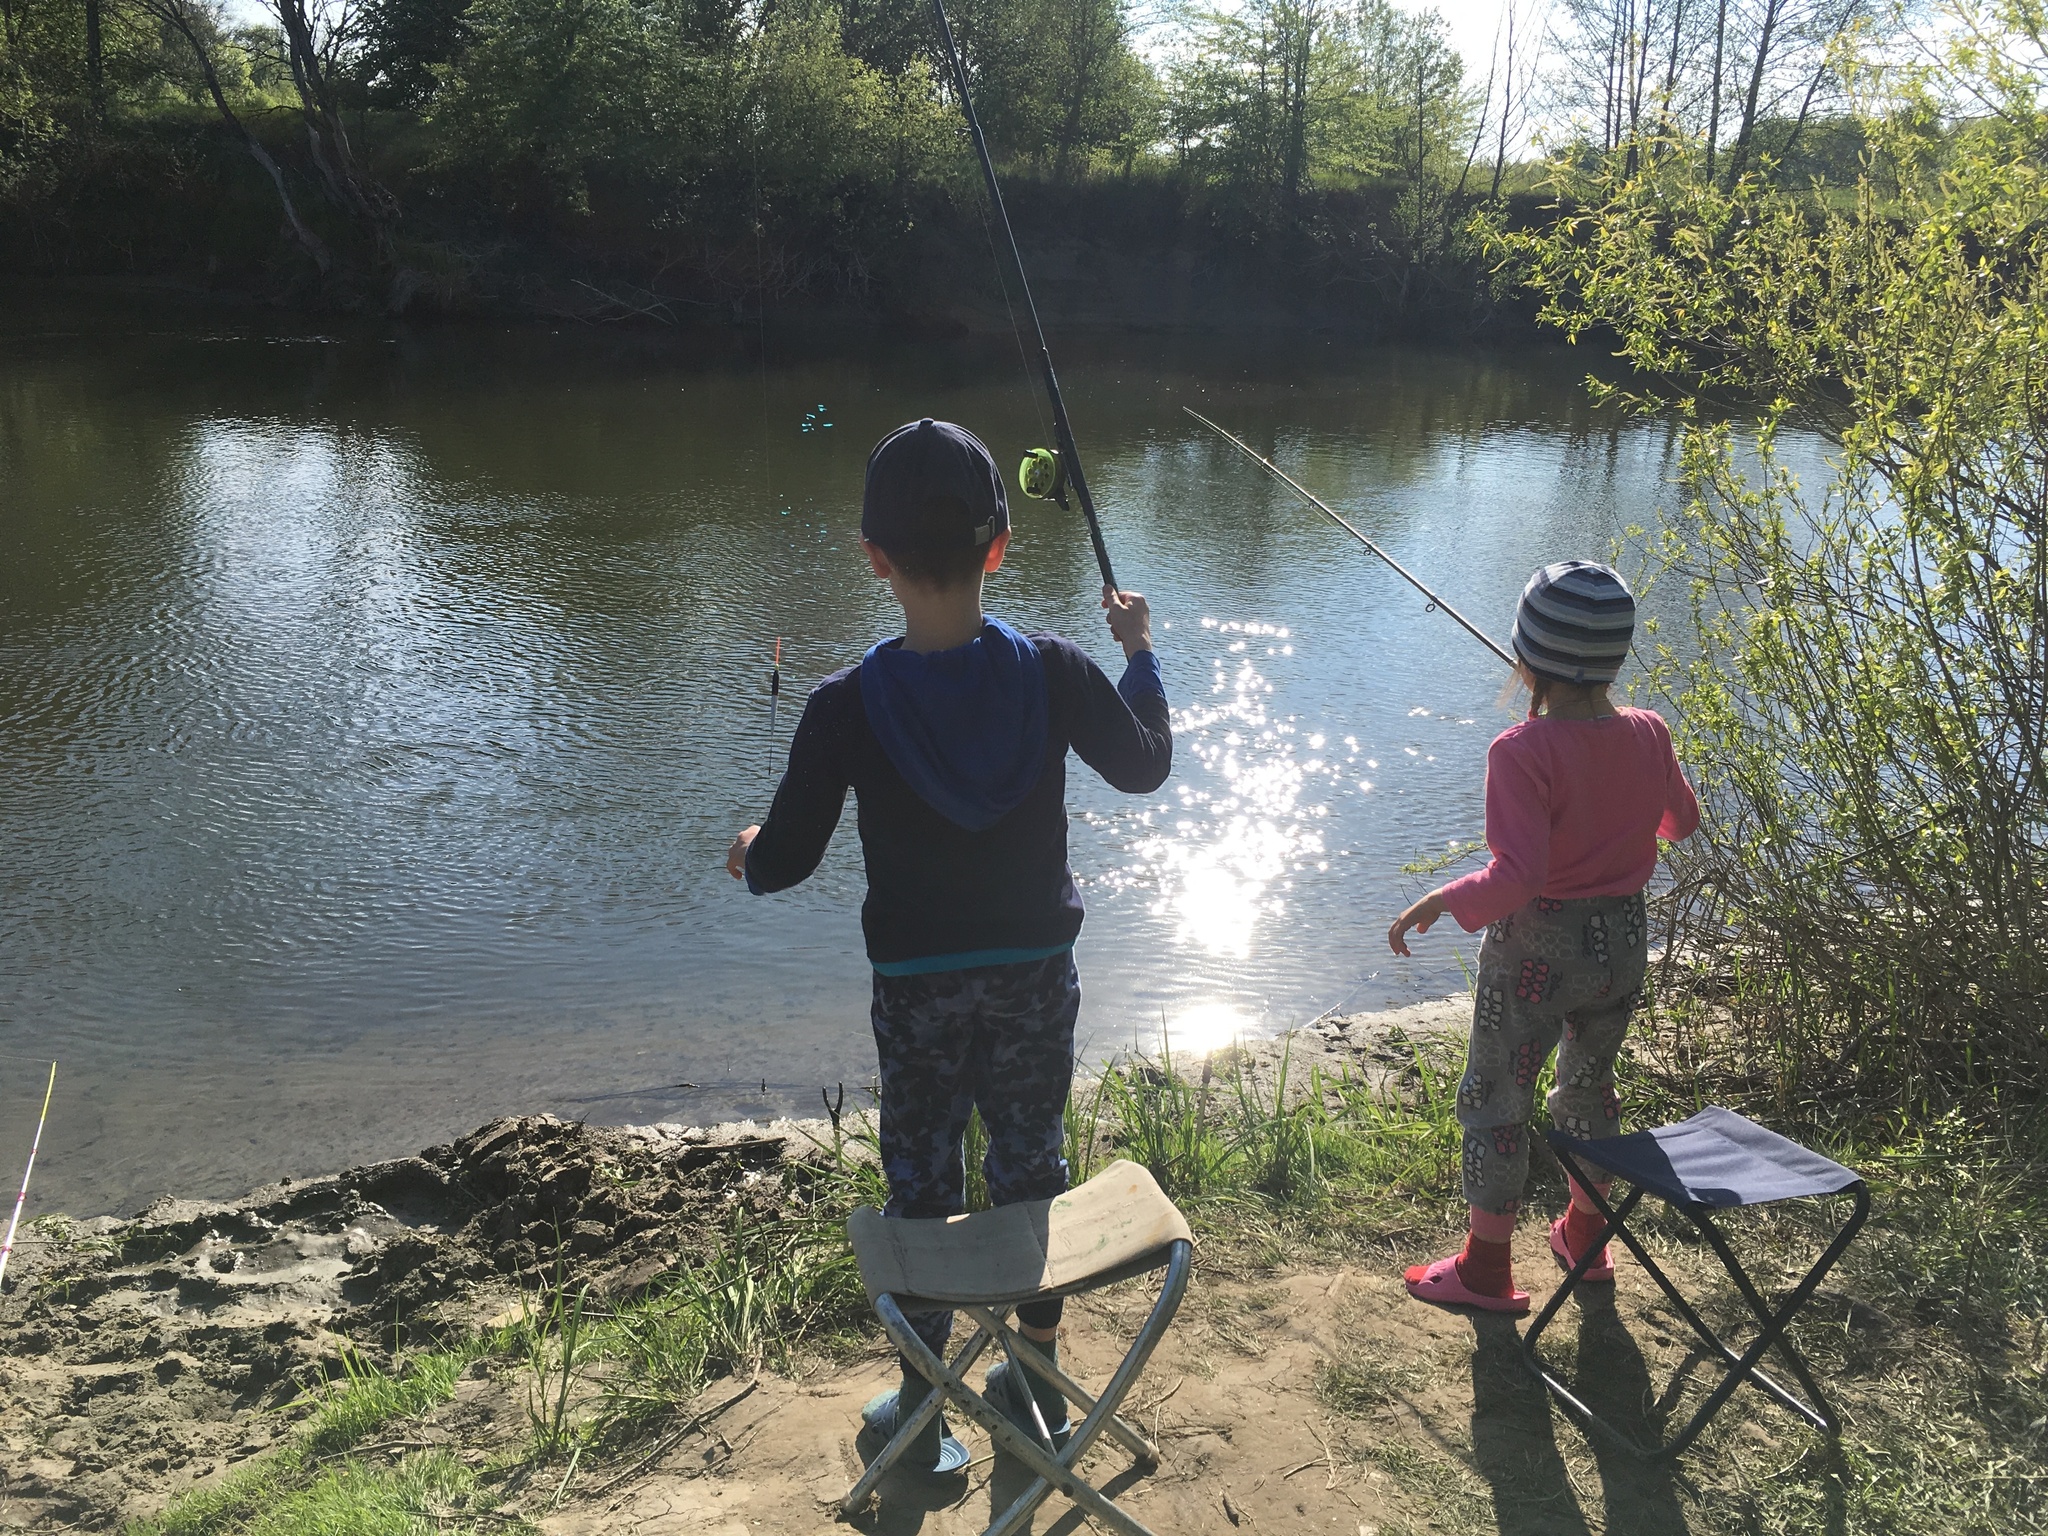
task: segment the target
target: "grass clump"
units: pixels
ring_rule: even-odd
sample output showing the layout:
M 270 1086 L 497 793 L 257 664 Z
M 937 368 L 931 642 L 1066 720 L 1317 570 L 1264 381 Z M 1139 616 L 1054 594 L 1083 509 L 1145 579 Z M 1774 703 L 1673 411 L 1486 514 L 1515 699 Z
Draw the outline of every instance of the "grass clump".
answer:
M 342 1376 L 322 1388 L 318 1404 L 292 1443 L 236 1470 L 217 1484 L 186 1493 L 159 1517 L 130 1524 L 127 1536 L 281 1536 L 286 1532 L 405 1533 L 470 1529 L 459 1511 L 490 1509 L 471 1470 L 442 1456 L 432 1466 L 414 1470 L 421 1457 L 409 1457 L 395 1471 L 374 1470 L 347 1456 L 389 1425 L 419 1416 L 449 1399 L 464 1368 L 501 1340 L 487 1335 L 449 1350 L 419 1354 L 387 1373 L 354 1351 L 342 1356 Z M 354 1522 L 348 1511 L 359 1506 L 363 1519 Z M 492 1529 L 508 1530 L 504 1520 L 492 1519 Z
M 1402 1067 L 1375 1080 L 1353 1072 L 1295 1071 L 1291 1040 L 1267 1072 L 1250 1053 L 1236 1049 L 1205 1060 L 1199 1076 L 1191 1079 L 1176 1069 L 1172 1056 L 1111 1066 L 1103 1072 L 1093 1096 L 1096 1131 L 1115 1151 L 1147 1166 L 1169 1196 L 1186 1203 L 1258 1201 L 1283 1210 L 1305 1211 L 1322 1207 L 1335 1187 L 1385 1196 L 1441 1195 L 1453 1177 L 1457 1143 L 1454 1100 L 1457 1072 L 1450 1048 L 1441 1043 L 1404 1042 L 1410 1058 Z
M 1413 1365 L 1374 1355 L 1358 1354 L 1341 1361 L 1319 1360 L 1316 1377 L 1317 1396 L 1333 1411 L 1358 1417 L 1400 1401 L 1423 1383 L 1426 1373 Z
M 499 1517 L 489 1496 L 481 1492 L 477 1475 L 446 1451 L 429 1451 L 408 1457 L 395 1468 L 384 1471 L 350 1459 L 321 1469 L 311 1482 L 283 1496 L 243 1528 L 247 1536 L 425 1536 L 429 1533 L 521 1532 L 535 1529 L 529 1523 Z

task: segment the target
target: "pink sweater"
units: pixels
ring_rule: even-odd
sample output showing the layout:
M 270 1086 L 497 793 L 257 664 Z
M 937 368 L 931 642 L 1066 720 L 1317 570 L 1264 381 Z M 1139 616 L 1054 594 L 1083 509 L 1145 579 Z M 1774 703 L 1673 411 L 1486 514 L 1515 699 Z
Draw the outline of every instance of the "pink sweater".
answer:
M 1561 900 L 1631 893 L 1645 888 L 1656 866 L 1658 839 L 1682 840 L 1699 826 L 1699 804 L 1675 757 L 1666 723 L 1653 711 L 1622 707 L 1614 716 L 1590 720 L 1532 718 L 1502 733 L 1489 747 L 1484 832 L 1494 858 L 1485 868 L 1454 881 L 1441 890 L 1448 910 L 1465 931 L 1475 931 L 1510 914 L 1539 895 Z

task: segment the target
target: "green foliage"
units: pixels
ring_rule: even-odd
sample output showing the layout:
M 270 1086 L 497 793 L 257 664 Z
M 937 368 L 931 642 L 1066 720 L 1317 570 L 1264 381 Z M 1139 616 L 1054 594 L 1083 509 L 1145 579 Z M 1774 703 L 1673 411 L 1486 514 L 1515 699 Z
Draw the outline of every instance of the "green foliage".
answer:
M 1444 41 L 1440 16 L 1404 12 L 1381 0 L 1342 9 L 1323 0 L 1258 0 L 1243 7 L 1194 11 L 1169 76 L 1168 131 L 1182 165 L 1291 200 L 1312 183 L 1340 184 L 1392 178 L 1440 192 L 1458 176 L 1479 106 L 1464 86 L 1462 63 Z
M 475 0 L 465 15 L 471 41 L 458 65 L 450 66 L 436 111 L 451 157 L 498 176 L 508 197 L 548 197 L 573 210 L 586 209 L 590 168 L 613 161 L 648 134 L 656 104 L 656 17 L 626 0 Z
M 419 1355 L 388 1374 L 353 1352 L 343 1356 L 341 1378 L 322 1389 L 320 1403 L 296 1439 L 282 1450 L 244 1464 L 220 1482 L 185 1494 L 160 1516 L 129 1526 L 130 1536 L 231 1536 L 310 1531 L 414 1532 L 431 1527 L 437 1509 L 460 1521 L 459 1510 L 477 1505 L 474 1477 L 465 1469 L 436 1457 L 429 1466 L 412 1457 L 399 1477 L 373 1473 L 342 1457 L 390 1423 L 422 1413 L 451 1397 L 462 1368 L 498 1342 L 486 1336 L 454 1350 Z M 364 1523 L 352 1523 L 357 1506 L 365 1508 Z
M 1862 74 L 1869 148 L 1853 198 L 1798 197 L 1754 174 L 1723 190 L 1680 155 L 1628 177 L 1610 167 L 1568 185 L 1557 219 L 1542 230 L 1495 238 L 1568 335 L 1605 331 L 1651 386 L 1626 399 L 1644 406 L 1674 403 L 1687 421 L 1680 508 L 1653 544 L 1654 559 L 1690 600 L 1690 633 L 1659 643 L 1652 687 L 1673 706 L 1682 755 L 1698 775 L 1711 812 L 1701 834 L 1674 857 L 1673 942 L 1713 984 L 1690 1015 L 1740 1080 L 1784 1102 L 1854 1094 L 1880 1104 L 1938 1105 L 1961 1093 L 1989 1112 L 2002 1094 L 2048 1087 L 2048 1037 L 2038 1008 L 2048 971 L 2048 392 L 2039 361 L 2048 349 L 2048 126 L 2037 88 L 2047 63 L 2028 1 L 1954 16 L 1957 43 L 1938 65 Z M 1837 444 L 1830 481 L 1818 492 L 1797 483 L 1775 450 L 1787 421 L 1821 424 Z M 1930 138 L 1937 102 L 1970 97 L 1991 109 L 1969 132 Z M 1753 429 L 1710 418 L 1719 401 L 1753 402 Z
M 361 51 L 354 62 L 353 72 L 368 100 L 378 105 L 418 111 L 428 107 L 438 86 L 437 69 L 449 64 L 464 52 L 469 38 L 467 14 L 471 0 L 372 0 L 363 10 Z
M 1125 169 L 1156 140 L 1160 102 L 1158 81 L 1133 48 L 1131 7 L 1127 0 L 958 0 L 948 9 L 968 62 L 978 111 L 996 152 L 1066 182 L 1098 159 Z M 916 0 L 926 34 L 930 29 L 928 0 Z M 933 55 L 934 66 L 943 69 L 943 53 Z
M 271 280 L 346 306 L 494 289 L 502 268 L 570 265 L 601 281 L 571 285 L 661 320 L 678 308 L 833 290 L 854 295 L 921 270 L 912 229 L 977 238 L 982 199 L 927 0 L 367 0 L 358 7 L 303 0 L 316 80 L 291 65 L 285 31 L 237 22 L 221 0 L 106 0 L 101 80 L 92 87 L 77 3 L 10 0 L 0 51 L 0 259 L 56 265 L 206 265 L 224 281 Z M 1251 10 L 1138 12 L 1130 0 L 955 0 L 951 13 L 992 150 L 1005 173 L 1075 190 L 1113 177 L 1142 200 L 1076 190 L 1045 198 L 1036 218 L 1121 225 L 1320 275 L 1323 286 L 1371 284 L 1398 308 L 1471 299 L 1478 277 L 1463 218 L 1476 103 L 1434 17 L 1411 18 L 1382 1 L 1262 0 Z
M 781 259 L 783 242 L 826 253 L 837 239 L 870 244 L 887 233 L 906 185 L 931 175 L 952 151 L 952 127 L 919 59 L 888 75 L 845 50 L 839 12 L 824 0 L 779 6 L 744 19 L 718 0 L 642 5 L 632 0 L 476 0 L 464 19 L 470 42 L 458 61 L 446 67 L 431 114 L 449 168 L 480 172 L 503 202 L 545 214 L 587 216 L 595 187 L 650 203 L 662 223 L 682 220 L 755 256 L 748 287 L 797 287 L 809 275 L 759 267 L 761 258 Z M 779 242 L 772 253 L 759 248 L 762 233 Z
M 423 1536 L 430 1532 L 471 1533 L 533 1530 L 526 1521 L 506 1521 L 494 1515 L 489 1496 L 481 1496 L 476 1474 L 447 1451 L 434 1451 L 407 1457 L 389 1472 L 348 1459 L 324 1470 L 306 1486 L 285 1495 L 242 1529 L 249 1536 Z
M 535 1316 L 522 1294 L 523 1330 L 528 1342 L 529 1385 L 526 1409 L 536 1456 L 545 1461 L 574 1451 L 575 1443 L 571 1413 L 580 1375 L 591 1355 L 589 1334 L 585 1322 L 590 1289 L 586 1283 L 571 1290 L 558 1270 L 556 1281 L 546 1295 L 544 1311 Z
M 1217 1192 L 1233 1156 L 1211 1091 L 1207 1061 L 1201 1082 L 1191 1082 L 1174 1069 L 1169 1046 L 1160 1065 L 1115 1066 L 1104 1071 L 1102 1091 L 1115 1125 L 1114 1140 L 1117 1149 L 1148 1168 L 1168 1196 L 1177 1199 L 1198 1199 Z
M 326 1398 L 304 1432 L 301 1443 L 307 1455 L 316 1459 L 343 1453 L 366 1439 L 386 1423 L 420 1413 L 451 1396 L 461 1369 L 477 1351 L 432 1353 L 417 1356 L 401 1369 L 386 1373 L 353 1350 L 342 1357 L 343 1378 L 327 1390 Z
M 42 106 L 23 71 L 0 64 L 0 202 L 32 196 L 48 173 L 58 137 L 56 124 Z

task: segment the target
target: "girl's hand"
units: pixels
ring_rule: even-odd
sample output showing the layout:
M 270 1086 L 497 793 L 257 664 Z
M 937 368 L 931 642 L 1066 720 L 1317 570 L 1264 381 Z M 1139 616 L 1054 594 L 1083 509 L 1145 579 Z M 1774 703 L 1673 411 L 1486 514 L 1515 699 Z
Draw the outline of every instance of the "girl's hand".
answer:
M 757 824 L 746 828 L 737 835 L 729 849 L 726 864 L 727 872 L 736 880 L 745 879 L 745 863 L 748 850 L 761 829 Z
M 1447 910 L 1441 891 L 1433 891 L 1401 913 L 1387 932 L 1390 948 L 1395 954 L 1406 957 L 1411 953 L 1406 942 L 1406 934 L 1412 929 L 1419 934 L 1426 933 Z

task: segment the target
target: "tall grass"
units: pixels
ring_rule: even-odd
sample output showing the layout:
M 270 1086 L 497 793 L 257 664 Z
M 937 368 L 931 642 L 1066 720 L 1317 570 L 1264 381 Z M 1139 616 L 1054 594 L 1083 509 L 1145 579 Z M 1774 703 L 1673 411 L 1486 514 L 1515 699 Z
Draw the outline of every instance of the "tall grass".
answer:
M 1409 1042 L 1409 1059 L 1400 1070 L 1372 1079 L 1348 1069 L 1333 1075 L 1316 1066 L 1300 1078 L 1289 1040 L 1268 1070 L 1242 1050 L 1207 1059 L 1194 1079 L 1181 1073 L 1168 1050 L 1157 1060 L 1115 1064 L 1103 1072 L 1094 1096 L 1097 1119 L 1115 1150 L 1147 1166 L 1170 1196 L 1181 1201 L 1256 1198 L 1284 1207 L 1305 1207 L 1325 1198 L 1335 1180 L 1417 1191 L 1438 1191 L 1453 1179 L 1457 1145 L 1454 1103 L 1457 1069 L 1449 1044 Z

